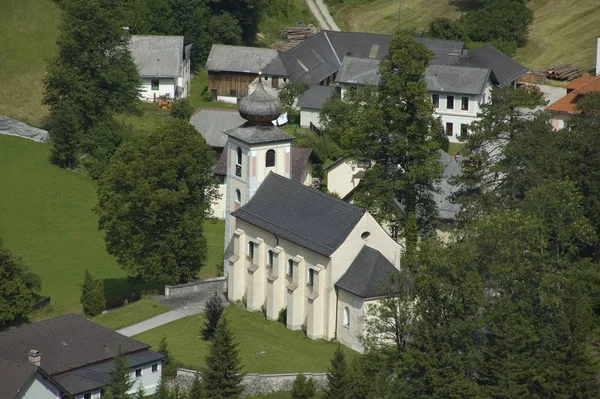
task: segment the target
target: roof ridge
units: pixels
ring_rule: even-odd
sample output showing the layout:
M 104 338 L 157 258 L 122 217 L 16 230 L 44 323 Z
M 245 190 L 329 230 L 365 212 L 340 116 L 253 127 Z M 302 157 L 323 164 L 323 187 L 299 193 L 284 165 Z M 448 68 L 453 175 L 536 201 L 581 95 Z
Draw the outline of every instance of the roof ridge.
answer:
M 325 31 L 324 35 L 327 40 L 328 43 L 331 49 L 334 54 L 339 65 L 341 65 L 341 62 L 338 55 L 336 50 L 333 46 L 330 39 L 329 38 L 327 34 L 327 31 Z

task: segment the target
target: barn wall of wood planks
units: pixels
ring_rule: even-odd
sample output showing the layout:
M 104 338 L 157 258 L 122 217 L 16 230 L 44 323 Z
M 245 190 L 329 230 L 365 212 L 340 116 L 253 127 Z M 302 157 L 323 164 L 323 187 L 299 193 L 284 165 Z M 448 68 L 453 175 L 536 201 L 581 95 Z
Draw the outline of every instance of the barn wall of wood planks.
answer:
M 258 74 L 246 73 L 218 72 L 208 71 L 208 91 L 214 94 L 216 90 L 216 96 L 228 96 L 241 98 L 248 95 L 248 85 L 258 77 Z

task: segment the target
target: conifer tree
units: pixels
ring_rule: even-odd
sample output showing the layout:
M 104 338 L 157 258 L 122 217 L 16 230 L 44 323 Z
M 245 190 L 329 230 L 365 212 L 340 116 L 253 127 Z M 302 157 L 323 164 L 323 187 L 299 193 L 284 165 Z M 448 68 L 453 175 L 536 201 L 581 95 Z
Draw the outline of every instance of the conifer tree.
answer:
M 175 361 L 168 347 L 167 341 L 165 336 L 163 336 L 159 344 L 158 352 L 164 356 L 162 364 L 162 380 L 168 380 L 176 377 L 177 373 L 177 366 Z
M 199 373 L 196 373 L 195 377 L 189 392 L 188 399 L 205 399 L 204 390 L 202 383 L 200 379 Z
M 117 356 L 113 359 L 115 367 L 115 369 L 111 374 L 111 379 L 108 385 L 105 386 L 103 398 L 110 399 L 132 399 L 132 396 L 128 393 L 134 385 L 134 382 L 131 378 L 131 373 L 125 357 L 120 347 Z
M 102 313 L 102 311 L 106 309 L 106 304 L 104 294 L 104 290 L 102 280 L 95 280 L 87 268 L 86 270 L 80 299 L 81 305 L 82 303 L 84 313 L 89 317 L 93 317 Z
M 306 380 L 306 376 L 300 372 L 297 376 L 293 384 L 291 395 L 292 399 L 309 399 L 315 396 L 314 382 L 312 378 Z
M 135 399 L 144 399 L 145 397 L 145 392 L 143 387 L 141 383 L 138 387 L 138 391 L 137 389 L 135 396 Z
M 325 392 L 324 399 L 344 399 L 349 397 L 348 394 L 350 392 L 348 367 L 345 358 L 345 356 L 339 344 L 333 356 L 327 375 L 328 388 Z
M 202 335 L 205 340 L 210 340 L 214 336 L 216 328 L 223 312 L 223 305 L 221 297 L 219 293 L 215 291 L 205 305 L 205 312 L 206 322 L 202 330 Z
M 56 105 L 50 116 L 46 127 L 50 134 L 52 146 L 50 160 L 52 163 L 65 168 L 71 169 L 76 166 L 80 149 L 80 145 L 83 134 L 80 127 L 80 123 L 74 110 L 66 101 Z
M 241 360 L 239 354 L 238 344 L 234 340 L 234 336 L 230 329 L 228 321 L 226 317 L 221 317 L 216 329 L 215 334 L 211 342 L 210 352 L 206 358 L 206 363 L 208 367 L 204 370 L 203 379 L 206 396 L 210 398 L 221 399 L 235 399 L 240 398 L 243 391 L 243 386 L 241 385 L 243 378 Z

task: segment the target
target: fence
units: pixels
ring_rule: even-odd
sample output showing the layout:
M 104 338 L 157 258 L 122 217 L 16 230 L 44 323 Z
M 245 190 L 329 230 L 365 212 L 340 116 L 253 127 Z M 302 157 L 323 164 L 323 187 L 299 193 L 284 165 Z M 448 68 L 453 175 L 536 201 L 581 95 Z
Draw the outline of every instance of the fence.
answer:
M 277 374 L 261 374 L 249 373 L 244 376 L 242 384 L 244 385 L 244 391 L 243 396 L 260 395 L 278 391 L 291 391 L 294 381 L 299 373 Z M 197 371 L 188 369 L 179 368 L 177 373 L 178 379 L 183 388 L 189 387 L 194 379 Z M 308 372 L 303 374 L 308 378 L 312 378 L 316 389 L 323 389 L 327 388 L 327 373 L 314 373 Z
M 213 278 L 203 279 L 183 284 L 175 285 L 165 285 L 164 292 L 165 297 L 169 297 L 185 295 L 190 293 L 206 291 L 214 292 L 212 291 L 224 292 L 226 289 L 226 277 Z

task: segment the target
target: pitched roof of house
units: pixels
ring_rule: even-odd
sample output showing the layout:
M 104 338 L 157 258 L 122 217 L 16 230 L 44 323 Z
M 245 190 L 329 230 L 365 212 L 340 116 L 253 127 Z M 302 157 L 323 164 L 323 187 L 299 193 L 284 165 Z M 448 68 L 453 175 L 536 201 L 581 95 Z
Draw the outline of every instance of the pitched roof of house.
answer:
M 149 345 L 125 336 L 97 324 L 75 314 L 68 314 L 59 317 L 0 332 L 0 358 L 19 362 L 28 363 L 28 352 L 33 349 L 41 352 L 41 366 L 48 374 L 52 375 L 89 364 L 112 358 L 117 354 L 120 346 L 125 354 L 149 348 Z
M 432 65 L 427 68 L 425 75 L 425 80 L 428 91 L 464 94 L 479 95 L 484 91 L 490 76 L 490 70 L 486 68 L 479 68 L 459 66 L 447 66 Z
M 460 210 L 460 205 L 452 202 L 450 198 L 459 188 L 451 182 L 451 179 L 462 174 L 462 170 L 460 162 L 441 149 L 439 161 L 443 166 L 444 168 L 441 180 L 438 184 L 438 192 L 433 192 L 433 198 L 436 204 L 438 211 L 438 216 L 440 219 L 451 220 L 456 220 L 458 214 Z
M 378 85 L 380 80 L 379 69 L 379 59 L 360 58 L 351 56 L 345 56 L 343 60 L 336 79 L 336 82 L 350 84 L 367 85 Z
M 312 86 L 303 92 L 300 96 L 298 100 L 297 106 L 300 108 L 316 110 L 320 110 L 324 103 L 336 92 L 335 87 L 331 86 L 325 86 L 315 85 L 317 86 Z
M 312 164 L 318 164 L 322 163 L 320 157 L 314 152 L 312 148 L 291 147 L 291 179 L 298 183 L 302 183 L 303 172 L 309 160 L 312 160 Z
M 129 46 L 132 56 L 141 76 L 144 77 L 177 77 L 182 76 L 184 53 L 184 36 L 137 35 L 131 35 Z
M 303 185 L 271 172 L 265 179 L 248 203 L 231 214 L 235 217 L 320 254 L 330 256 L 346 238 L 363 215 L 364 210 L 312 188 Z
M 244 124 L 246 120 L 242 118 L 237 110 L 219 109 L 211 109 L 203 108 L 194 112 L 190 118 L 190 122 L 205 139 L 208 145 L 214 148 L 226 147 L 227 137 L 224 132 L 240 126 Z
M 247 122 L 243 125 L 232 129 L 225 132 L 226 135 L 233 137 L 243 142 L 250 144 L 256 144 L 272 142 L 291 141 L 295 138 L 282 130 L 275 126 L 255 125 Z
M 277 56 L 266 65 L 263 69 L 263 74 L 269 76 L 278 76 L 287 77 L 288 74 L 283 64 L 281 57 L 282 52 L 278 50 Z
M 0 359 L 0 398 L 12 399 L 17 397 L 22 391 L 24 387 L 37 371 L 38 370 L 37 366 L 28 363 L 14 362 L 2 359 Z
M 213 169 L 213 174 L 216 175 L 225 176 L 227 173 L 227 168 L 228 152 L 225 148 L 221 153 L 217 162 L 217 163 Z
M 503 87 L 509 84 L 523 74 L 527 72 L 527 68 L 523 66 L 489 44 L 486 44 L 468 53 L 467 56 L 460 59 L 458 65 L 491 69 L 496 82 L 499 87 Z
M 590 77 L 592 76 L 583 76 L 570 82 L 566 87 L 571 90 L 570 92 L 555 102 L 546 107 L 546 110 L 568 113 L 577 113 L 576 106 L 581 96 L 591 92 L 600 92 L 600 76 Z
M 61 384 L 71 394 L 76 395 L 100 388 L 108 384 L 111 380 L 111 373 L 116 369 L 113 359 L 63 373 L 55 377 L 55 380 Z M 165 357 L 161 354 L 148 350 L 139 352 L 133 353 L 125 356 L 128 366 L 132 368 L 150 363 L 157 362 Z
M 249 73 L 256 74 L 260 71 L 275 58 L 277 57 L 277 50 L 265 48 L 226 45 L 218 44 L 213 44 L 208 57 L 205 68 L 209 71 L 219 71 L 230 72 Z
M 335 287 L 344 290 L 364 299 L 379 297 L 387 294 L 391 275 L 398 275 L 399 271 L 390 261 L 377 250 L 364 245 L 344 275 L 335 283 Z

